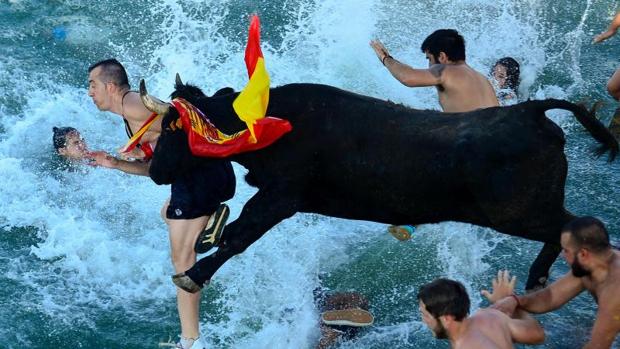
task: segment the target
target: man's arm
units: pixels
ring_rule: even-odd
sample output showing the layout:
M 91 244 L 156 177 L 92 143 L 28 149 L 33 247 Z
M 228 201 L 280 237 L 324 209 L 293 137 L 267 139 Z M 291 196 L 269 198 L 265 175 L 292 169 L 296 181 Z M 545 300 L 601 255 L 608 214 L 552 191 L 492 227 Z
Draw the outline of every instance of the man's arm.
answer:
M 525 311 L 517 309 L 513 314 L 513 318 L 509 319 L 508 325 L 513 341 L 517 343 L 528 344 L 539 344 L 545 341 L 545 336 L 544 330 L 538 321 Z
M 532 313 L 545 313 L 559 308 L 583 291 L 585 288 L 581 279 L 576 277 L 569 271 L 567 274 L 549 286 L 545 288 L 527 295 L 518 296 L 519 306 L 522 309 Z M 509 298 L 516 302 L 513 296 Z
M 614 293 L 618 291 L 618 286 L 612 289 L 608 289 L 606 293 L 600 295 L 597 314 L 590 340 L 584 347 L 584 349 L 605 348 L 610 348 L 617 335 L 620 331 L 620 298 Z
M 116 169 L 129 174 L 147 176 L 149 175 L 150 162 L 142 162 L 134 161 L 132 162 L 118 159 L 102 151 L 98 151 L 92 152 L 90 154 L 94 166 L 100 166 L 113 169 Z
M 620 69 L 617 69 L 612 76 L 608 81 L 607 85 L 607 89 L 610 96 L 617 100 L 620 100 Z
M 377 40 L 373 40 L 370 44 L 379 59 L 393 76 L 401 83 L 409 87 L 437 86 L 442 84 L 443 80 L 442 78 L 445 65 L 437 64 L 428 69 L 415 69 L 393 58 L 382 43 Z
M 615 34 L 620 26 L 620 12 L 618 12 L 612 20 L 607 30 L 606 31 L 601 33 L 594 38 L 593 42 L 596 43 L 603 41 L 609 38 Z

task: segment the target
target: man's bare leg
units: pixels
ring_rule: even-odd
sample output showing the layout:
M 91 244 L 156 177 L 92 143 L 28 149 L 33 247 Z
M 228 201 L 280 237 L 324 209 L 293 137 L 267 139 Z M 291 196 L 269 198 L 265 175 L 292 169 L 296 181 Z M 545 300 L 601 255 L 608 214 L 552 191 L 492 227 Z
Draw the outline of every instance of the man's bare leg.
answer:
M 176 273 L 179 273 L 191 268 L 196 261 L 196 254 L 194 251 L 194 246 L 197 236 L 206 226 L 209 216 L 203 216 L 195 219 L 181 220 L 165 219 L 169 229 L 172 262 Z M 181 326 L 181 335 L 186 338 L 192 338 L 194 339 L 199 337 L 199 312 L 200 292 L 194 293 L 190 293 L 177 288 L 177 302 L 179 315 Z M 168 203 L 167 202 L 162 210 L 165 218 L 165 213 Z

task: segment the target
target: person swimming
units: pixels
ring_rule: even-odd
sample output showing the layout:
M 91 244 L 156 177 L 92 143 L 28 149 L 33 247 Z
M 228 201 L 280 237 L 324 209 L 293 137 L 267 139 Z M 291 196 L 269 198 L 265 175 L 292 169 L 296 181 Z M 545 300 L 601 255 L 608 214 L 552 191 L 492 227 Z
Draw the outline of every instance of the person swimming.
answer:
M 518 90 L 520 83 L 520 65 L 513 57 L 503 57 L 496 62 L 491 69 L 490 73 L 492 82 L 496 90 L 497 97 L 501 105 L 508 105 L 517 103 L 518 99 Z

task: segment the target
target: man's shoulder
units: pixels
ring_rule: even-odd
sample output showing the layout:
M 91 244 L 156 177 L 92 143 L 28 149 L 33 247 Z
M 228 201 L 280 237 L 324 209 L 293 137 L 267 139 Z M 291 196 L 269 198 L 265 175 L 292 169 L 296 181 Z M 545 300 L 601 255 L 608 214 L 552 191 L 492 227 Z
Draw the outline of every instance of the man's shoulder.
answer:
M 473 318 L 496 321 L 500 319 L 509 318 L 506 314 L 496 309 L 492 308 L 482 308 L 477 311 L 472 317 Z
M 123 106 L 123 116 L 127 119 L 131 121 L 143 121 L 147 119 L 152 113 L 144 105 L 138 93 L 130 93 L 125 99 Z
M 466 320 L 468 322 L 466 331 L 464 331 L 461 338 L 457 342 L 454 348 L 498 348 L 497 344 L 492 339 L 494 331 L 500 333 L 506 328 L 503 322 L 498 320 L 501 315 L 494 313 L 497 312 L 493 309 L 485 308 L 487 309 L 481 309 Z
M 488 83 L 488 79 L 482 74 L 476 70 L 472 68 L 465 63 L 460 64 L 448 64 L 443 66 L 445 67 L 443 70 L 444 80 L 449 84 L 454 84 L 456 88 L 461 88 L 463 84 L 470 86 L 477 86 L 483 83 Z

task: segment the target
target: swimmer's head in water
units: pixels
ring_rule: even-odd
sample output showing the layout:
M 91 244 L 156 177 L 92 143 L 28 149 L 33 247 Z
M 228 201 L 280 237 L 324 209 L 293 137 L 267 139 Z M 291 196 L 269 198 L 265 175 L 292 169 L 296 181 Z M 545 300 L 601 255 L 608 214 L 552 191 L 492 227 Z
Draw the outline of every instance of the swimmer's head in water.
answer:
M 82 160 L 88 152 L 87 146 L 77 129 L 70 127 L 53 127 L 53 144 L 54 148 L 59 155 L 71 160 Z
M 497 61 L 493 66 L 491 70 L 491 75 L 497 83 L 497 87 L 501 89 L 511 89 L 516 93 L 518 89 L 520 82 L 520 65 L 514 58 L 510 57 L 504 57 Z
M 441 63 L 439 57 L 442 52 L 445 54 L 447 59 L 453 62 L 462 61 L 466 59 L 465 46 L 465 40 L 455 29 L 441 29 L 434 32 L 424 40 L 421 46 L 421 51 L 430 56 L 429 59 L 434 58 L 434 64 Z

